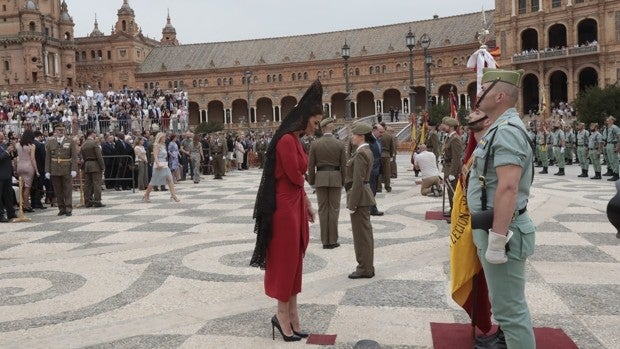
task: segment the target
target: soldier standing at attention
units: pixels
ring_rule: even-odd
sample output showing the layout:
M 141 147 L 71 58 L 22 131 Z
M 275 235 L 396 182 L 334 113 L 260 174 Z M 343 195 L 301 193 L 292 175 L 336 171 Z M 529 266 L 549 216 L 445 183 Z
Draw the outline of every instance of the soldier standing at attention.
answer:
M 265 154 L 267 150 L 267 141 L 266 141 L 264 133 L 260 133 L 260 138 L 256 144 L 256 147 L 257 157 L 259 165 L 259 169 L 263 169 Z
M 554 130 L 551 134 L 553 146 L 554 157 L 557 163 L 558 168 L 558 172 L 553 175 L 561 176 L 565 175 L 564 169 L 565 167 L 564 155 L 565 151 L 565 144 L 566 140 L 564 131 L 562 129 L 561 124 L 558 120 L 554 125 Z
M 595 172 L 595 176 L 589 178 L 598 180 L 602 179 L 601 174 L 602 165 L 601 167 L 600 155 L 603 153 L 603 138 L 601 134 L 598 129 L 599 127 L 597 123 L 590 123 L 590 136 L 588 140 L 588 144 L 589 156 Z
M 537 136 L 536 141 L 539 152 L 542 170 L 537 173 L 542 174 L 547 174 L 548 172 L 549 161 L 548 152 L 548 147 L 551 143 L 551 138 L 549 133 L 544 122 L 541 122 Z
M 77 150 L 75 142 L 69 137 L 65 137 L 65 128 L 61 123 L 54 127 L 55 133 L 55 137 L 51 137 L 45 144 L 46 152 L 46 159 L 45 164 L 46 178 L 51 179 L 55 194 L 56 194 L 59 211 L 58 216 L 64 215 L 68 216 L 72 216 L 72 180 L 77 174 Z
M 226 156 L 228 152 L 226 140 L 221 138 L 221 132 L 216 132 L 214 137 L 212 139 L 209 147 L 210 153 L 210 160 L 212 160 L 214 176 L 214 179 L 222 179 L 226 168 Z
M 379 140 L 380 140 L 381 144 L 381 172 L 387 193 L 392 191 L 391 183 L 391 175 L 392 177 L 391 164 L 392 158 L 395 156 L 396 152 L 394 137 L 389 133 L 385 123 L 381 123 L 381 125 L 385 131 Z
M 86 139 L 81 148 L 81 154 L 84 161 L 84 187 L 85 207 L 105 207 L 105 205 L 101 203 L 101 194 L 102 176 L 105 166 L 102 154 L 102 150 L 95 140 L 95 132 L 89 129 L 86 133 Z
M 492 124 L 479 143 L 473 154 L 474 160 L 469 175 L 467 194 L 467 201 L 473 217 L 485 210 L 494 210 L 488 226 L 473 226 L 473 237 L 484 272 L 488 287 L 493 316 L 499 324 L 505 336 L 497 339 L 505 338 L 505 345 L 501 347 L 529 349 L 536 347 L 531 318 L 525 295 L 525 274 L 526 258 L 534 253 L 535 227 L 527 212 L 527 207 L 533 175 L 533 154 L 524 125 L 515 107 L 518 100 L 523 70 L 513 71 L 486 68 L 483 73 L 481 89 L 477 102 L 479 109 L 487 115 Z
M 619 164 L 618 154 L 620 151 L 620 127 L 614 124 L 616 120 L 613 116 L 610 116 L 605 120 L 607 128 L 606 146 L 605 148 L 607 156 L 608 162 L 608 172 L 611 172 L 612 177 L 607 180 L 609 181 L 615 181 L 619 179 L 619 171 L 620 173 Z
M 432 151 L 438 161 L 440 152 L 440 145 L 439 138 L 438 134 L 436 130 L 436 126 L 435 122 L 429 121 L 427 122 L 428 128 L 428 136 L 425 143 L 428 151 Z
M 322 244 L 324 249 L 331 249 L 339 247 L 338 238 L 338 219 L 340 210 L 341 194 L 341 190 L 344 185 L 346 165 L 346 160 L 345 147 L 344 143 L 336 139 L 332 133 L 335 119 L 331 118 L 327 118 L 321 121 L 321 129 L 324 135 L 310 145 L 308 163 L 308 181 L 316 190 Z
M 589 167 L 588 160 L 588 144 L 590 135 L 589 131 L 585 127 L 585 123 L 581 122 L 577 124 L 577 133 L 576 137 L 577 153 L 577 159 L 580 165 L 582 172 L 578 177 L 588 177 L 588 171 Z
M 575 140 L 575 135 L 574 131 L 570 125 L 568 125 L 564 127 L 565 139 L 565 152 L 564 154 L 565 158 L 565 162 L 568 166 L 573 164 L 573 159 Z
M 442 130 L 448 134 L 448 137 L 443 147 L 443 169 L 444 181 L 450 184 L 447 188 L 448 197 L 451 211 L 453 203 L 454 189 L 457 184 L 459 175 L 461 174 L 462 162 L 464 147 L 461 138 L 457 133 L 458 121 L 451 117 L 444 117 L 441 124 Z

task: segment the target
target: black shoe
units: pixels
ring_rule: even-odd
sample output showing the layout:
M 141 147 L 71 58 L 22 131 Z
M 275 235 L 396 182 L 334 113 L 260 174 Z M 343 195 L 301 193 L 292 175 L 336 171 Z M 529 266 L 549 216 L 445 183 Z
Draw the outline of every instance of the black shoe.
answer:
M 380 211 L 376 211 L 378 212 L 370 213 L 370 215 L 375 216 L 383 216 L 384 214 L 384 212 Z
M 68 211 L 68 213 L 67 211 L 65 215 L 69 217 L 72 216 L 72 212 L 70 211 Z
M 590 178 L 590 179 L 594 179 L 598 180 L 602 179 L 601 174 L 600 172 L 595 172 L 595 176 L 591 177 Z
M 87 203 L 83 206 L 86 208 L 94 207 L 93 206 L 93 204 L 91 203 Z
M 614 172 L 608 169 L 606 173 L 602 174 L 602 176 L 613 176 L 614 174 Z
M 576 177 L 588 177 L 588 170 L 583 170 L 582 168 L 582 174 L 581 174 Z
M 306 332 L 304 332 L 302 331 L 298 332 L 294 330 L 292 324 L 291 325 L 291 329 L 293 330 L 293 334 L 301 338 L 306 338 L 310 335 Z
M 25 212 L 28 212 L 31 213 L 35 211 L 30 207 L 24 207 L 21 209 Z
M 543 167 L 543 169 L 537 173 L 541 174 L 548 174 L 548 167 Z
M 97 208 L 101 208 L 106 206 L 106 205 L 99 202 L 97 202 L 92 205 L 92 206 Z
M 18 217 L 14 211 L 12 212 L 7 212 L 7 219 L 12 220 L 10 219 L 18 218 Z
M 59 211 L 57 215 L 60 216 L 62 216 L 66 214 L 68 212 L 64 211 Z
M 386 188 L 386 190 L 388 193 L 392 191 L 392 188 L 390 187 L 388 188 Z
M 121 191 L 123 190 L 119 187 L 115 187 L 114 190 L 117 191 Z
M 0 217 L 0 223 L 5 223 L 9 222 L 9 219 L 3 214 L 1 214 Z
M 565 175 L 564 170 L 564 168 L 560 168 L 557 173 L 556 173 L 553 175 L 559 176 L 563 176 Z
M 340 245 L 339 243 L 336 243 L 332 244 L 327 244 L 323 245 L 323 249 L 333 249 L 339 247 Z
M 609 181 L 615 181 L 619 179 L 620 177 L 616 174 L 614 174 L 614 176 L 606 180 Z
M 153 191 L 159 191 L 161 190 L 157 187 L 153 187 Z
M 365 275 L 359 274 L 356 272 L 354 272 L 348 275 L 349 280 L 350 279 L 356 279 L 367 278 L 371 278 L 375 276 L 375 274 L 373 273 L 370 275 Z
M 290 337 L 284 334 L 278 320 L 276 315 L 275 315 L 271 318 L 272 330 L 272 339 L 275 340 L 275 328 L 277 328 L 282 336 L 285 342 L 300 341 L 301 339 L 302 338 L 298 336 L 293 333 Z

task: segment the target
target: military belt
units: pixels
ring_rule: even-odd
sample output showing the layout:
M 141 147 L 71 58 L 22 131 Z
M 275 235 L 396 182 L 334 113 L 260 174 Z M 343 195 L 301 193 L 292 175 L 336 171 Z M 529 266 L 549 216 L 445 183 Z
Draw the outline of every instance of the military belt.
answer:
M 70 159 L 63 159 L 57 158 L 53 158 L 50 160 L 58 163 L 65 162 L 69 162 L 72 160 Z
M 340 171 L 340 166 L 327 165 L 323 165 L 321 166 L 317 166 L 317 171 Z
M 85 161 L 96 161 L 99 159 L 95 158 L 89 158 L 85 159 Z

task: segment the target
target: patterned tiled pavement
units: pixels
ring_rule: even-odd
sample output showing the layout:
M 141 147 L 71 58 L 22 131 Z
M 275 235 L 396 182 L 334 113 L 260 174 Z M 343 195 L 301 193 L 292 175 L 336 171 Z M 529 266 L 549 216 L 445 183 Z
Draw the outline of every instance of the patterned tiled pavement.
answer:
M 141 193 L 104 191 L 105 209 L 75 209 L 72 217 L 57 217 L 55 208 L 30 214 L 31 223 L 0 224 L 0 348 L 275 348 L 306 347 L 304 343 L 284 343 L 278 338 L 272 342 L 269 318 L 275 312 L 274 301 L 263 295 L 261 271 L 247 266 L 254 243 L 252 211 L 260 171 L 231 172 L 222 182 L 208 178 L 196 186 L 189 180 L 178 185 L 180 203 L 169 202 L 167 193 L 153 193 L 152 203 L 141 203 Z M 466 314 L 449 299 L 449 252 L 448 225 L 443 221 L 424 221 L 425 211 L 441 209 L 441 199 L 421 197 L 406 155 L 399 155 L 399 178 L 393 181 L 393 192 L 378 194 L 378 205 L 387 215 L 372 218 L 376 247 L 375 254 L 376 278 L 350 281 L 346 275 L 355 268 L 350 222 L 345 209 L 341 211 L 340 231 L 342 247 L 332 250 L 322 250 L 317 223 L 311 226 L 311 241 L 305 260 L 303 291 L 299 296 L 303 327 L 314 333 L 338 334 L 335 348 L 351 348 L 360 339 L 373 339 L 386 348 L 432 348 L 429 322 L 468 322 Z M 620 243 L 604 213 L 607 201 L 613 196 L 613 182 L 577 178 L 578 166 L 567 166 L 567 176 L 537 175 L 528 209 L 538 227 L 536 253 L 527 261 L 527 296 L 536 326 L 561 327 L 582 348 L 620 348 Z M 315 203 L 311 188 L 306 188 Z

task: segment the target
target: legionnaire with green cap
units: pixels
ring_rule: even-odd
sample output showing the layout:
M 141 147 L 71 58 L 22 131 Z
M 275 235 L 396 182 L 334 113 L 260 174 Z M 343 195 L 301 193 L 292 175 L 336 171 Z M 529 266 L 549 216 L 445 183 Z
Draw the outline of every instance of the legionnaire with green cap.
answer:
M 588 146 L 589 156 L 595 172 L 595 176 L 589 178 L 592 179 L 598 180 L 602 179 L 601 174 L 601 165 L 600 156 L 603 152 L 603 146 L 604 142 L 597 123 L 590 123 L 590 136 L 588 140 Z
M 582 172 L 578 177 L 588 177 L 588 171 L 589 167 L 588 160 L 588 145 L 590 133 L 585 127 L 585 123 L 581 122 L 577 124 L 576 147 L 577 145 L 577 159 L 580 165 Z
M 469 175 L 469 184 L 467 190 L 467 202 L 472 213 L 473 238 L 486 277 L 493 314 L 505 336 L 498 336 L 498 341 L 503 337 L 508 348 L 536 348 L 531 319 L 525 295 L 525 269 L 527 257 L 533 253 L 535 238 L 535 225 L 529 217 L 526 207 L 533 178 L 533 151 L 523 123 L 515 107 L 518 100 L 523 70 L 513 71 L 494 69 L 484 69 L 481 90 L 477 103 L 478 108 L 487 115 L 492 124 L 480 141 L 473 154 L 474 158 Z M 479 220 L 481 216 L 487 218 Z
M 607 180 L 609 181 L 615 181 L 619 179 L 619 171 L 620 173 L 618 153 L 620 152 L 620 127 L 614 124 L 616 120 L 614 116 L 609 116 L 605 121 L 607 127 L 606 142 L 605 150 L 606 150 L 608 165 L 609 172 L 611 172 L 612 177 Z
M 566 141 L 564 132 L 559 121 L 556 121 L 553 128 L 551 135 L 552 140 L 554 157 L 556 161 L 558 168 L 558 172 L 553 175 L 561 176 L 565 175 L 565 155 L 564 157 L 565 149 L 565 143 Z
M 72 178 L 75 178 L 77 174 L 77 148 L 75 142 L 69 137 L 65 137 L 65 127 L 61 124 L 57 124 L 54 128 L 54 137 L 50 137 L 45 145 L 46 154 L 45 163 L 45 175 L 47 179 L 51 179 L 55 194 L 56 194 L 59 211 L 58 215 L 72 216 L 72 192 L 73 188 L 72 183 Z
M 346 161 L 345 144 L 341 141 L 335 138 L 333 132 L 335 118 L 326 118 L 320 123 L 323 136 L 313 142 L 310 146 L 308 161 L 308 183 L 315 187 L 317 198 L 321 237 L 322 244 L 324 249 L 332 249 L 341 245 L 338 242 L 338 221 L 340 210 L 341 195 L 346 173 Z
M 537 173 L 541 174 L 547 174 L 548 172 L 549 161 L 548 152 L 548 148 L 551 144 L 551 137 L 548 131 L 544 122 L 542 122 L 539 127 L 538 134 L 537 132 L 536 139 L 537 149 L 539 152 L 539 158 L 542 166 L 542 170 Z
M 570 165 L 574 164 L 573 163 L 573 158 L 575 142 L 575 134 L 571 126 L 570 125 L 566 125 L 565 127 L 564 125 L 565 143 L 565 153 L 564 151 L 565 164 Z

